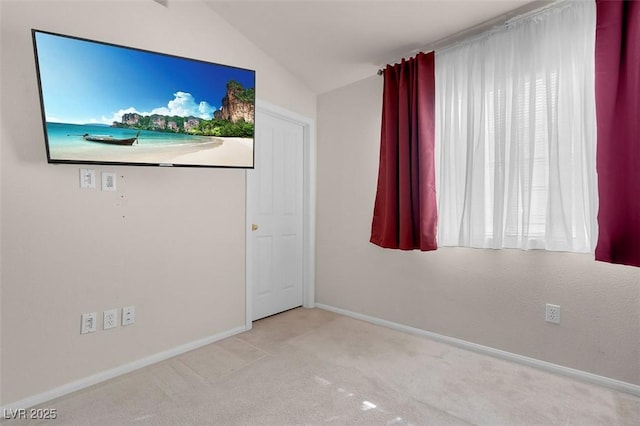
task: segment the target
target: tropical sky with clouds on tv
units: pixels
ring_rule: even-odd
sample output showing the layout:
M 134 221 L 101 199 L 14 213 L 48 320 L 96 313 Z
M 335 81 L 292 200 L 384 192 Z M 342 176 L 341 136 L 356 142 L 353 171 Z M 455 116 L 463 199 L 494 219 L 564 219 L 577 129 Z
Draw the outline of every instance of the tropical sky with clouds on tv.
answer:
M 142 115 L 158 114 L 163 115 L 191 116 L 210 119 L 221 104 L 221 100 L 225 96 L 227 81 L 234 80 L 246 88 L 254 88 L 256 75 L 253 71 L 196 60 L 40 32 L 35 32 L 36 46 L 43 99 L 47 121 L 75 124 L 111 124 L 115 121 L 121 121 L 122 114 L 136 112 Z

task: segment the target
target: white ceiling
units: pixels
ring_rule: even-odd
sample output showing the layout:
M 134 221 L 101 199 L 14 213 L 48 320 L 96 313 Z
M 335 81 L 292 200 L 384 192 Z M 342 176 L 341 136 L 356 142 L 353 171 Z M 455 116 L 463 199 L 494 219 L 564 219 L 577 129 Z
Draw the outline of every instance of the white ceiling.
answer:
M 460 36 L 460 32 L 468 33 L 496 22 L 496 17 L 511 17 L 541 6 L 549 1 L 513 0 L 345 0 L 277 0 L 201 0 L 255 44 L 286 68 L 317 94 L 323 93 L 373 75 L 381 66 L 399 61 L 403 57 L 408 57 L 436 42 Z

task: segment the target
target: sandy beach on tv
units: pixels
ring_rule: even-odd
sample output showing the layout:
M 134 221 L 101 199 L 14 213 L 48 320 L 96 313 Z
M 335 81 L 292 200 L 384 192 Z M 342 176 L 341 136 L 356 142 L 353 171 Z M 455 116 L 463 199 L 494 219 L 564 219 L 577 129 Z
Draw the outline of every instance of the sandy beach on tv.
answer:
M 85 141 L 80 151 L 77 146 L 53 146 L 50 155 L 53 160 L 90 161 L 128 163 L 140 163 L 186 165 L 205 165 L 221 167 L 253 167 L 253 139 L 247 138 L 221 137 L 202 137 L 203 142 L 188 142 L 163 146 L 158 144 L 146 145 L 142 139 L 138 144 L 128 146 L 117 146 Z

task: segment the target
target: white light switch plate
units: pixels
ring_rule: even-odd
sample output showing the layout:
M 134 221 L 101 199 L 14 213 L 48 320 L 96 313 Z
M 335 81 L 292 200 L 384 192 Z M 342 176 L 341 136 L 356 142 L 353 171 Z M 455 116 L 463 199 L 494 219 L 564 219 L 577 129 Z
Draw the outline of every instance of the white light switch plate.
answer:
M 79 168 L 80 174 L 80 187 L 84 189 L 87 188 L 96 188 L 96 173 L 94 169 Z
M 102 190 L 105 191 L 116 191 L 116 173 L 112 172 L 102 172 Z

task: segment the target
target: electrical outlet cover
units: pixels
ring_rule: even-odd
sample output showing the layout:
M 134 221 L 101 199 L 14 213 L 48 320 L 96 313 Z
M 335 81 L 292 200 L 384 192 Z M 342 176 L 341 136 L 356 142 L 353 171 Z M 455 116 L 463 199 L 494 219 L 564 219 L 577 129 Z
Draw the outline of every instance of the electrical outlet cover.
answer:
M 94 313 L 88 313 L 82 314 L 81 319 L 81 334 L 85 334 L 95 332 L 97 329 L 97 313 L 93 312 Z
M 105 330 L 117 327 L 118 326 L 117 317 L 118 310 L 116 309 L 110 309 L 112 310 L 107 310 L 103 312 L 103 329 Z
M 129 325 L 135 323 L 135 307 L 133 306 L 129 306 L 127 307 L 123 307 L 122 310 L 122 325 L 124 326 Z
M 545 321 L 552 323 L 559 324 L 560 324 L 560 316 L 561 308 L 559 305 L 547 304 L 546 306 L 546 310 Z
M 101 176 L 102 178 L 102 191 L 116 191 L 116 173 L 114 172 L 102 172 Z

